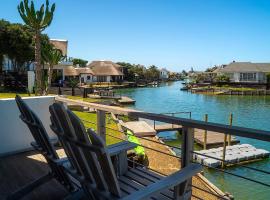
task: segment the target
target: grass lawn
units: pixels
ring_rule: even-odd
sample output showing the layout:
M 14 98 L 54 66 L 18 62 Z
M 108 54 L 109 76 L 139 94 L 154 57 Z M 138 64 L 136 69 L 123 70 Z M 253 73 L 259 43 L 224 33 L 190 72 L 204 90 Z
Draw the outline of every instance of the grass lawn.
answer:
M 72 111 L 82 120 L 91 121 L 89 122 L 97 123 L 97 120 L 96 113 L 89 113 L 77 111 Z M 106 126 L 110 128 L 112 128 L 118 130 L 117 124 L 111 119 L 109 115 L 106 115 Z M 106 134 L 106 144 L 109 145 L 117 143 L 122 141 L 122 140 L 114 138 Z M 105 133 L 110 133 L 108 134 L 113 135 L 120 138 L 124 138 L 124 134 L 118 131 L 115 131 L 107 128 Z M 96 124 L 94 124 L 87 122 L 83 121 L 84 124 L 86 128 L 91 128 L 95 130 L 96 132 Z
M 7 98 L 15 98 L 16 94 L 18 94 L 23 97 L 28 97 L 30 96 L 26 93 L 0 93 L 0 99 Z
M 217 89 L 221 89 L 235 91 L 250 91 L 257 90 L 255 88 L 241 87 L 232 87 L 226 86 L 218 87 L 215 86 L 211 88 Z
M 84 98 L 80 96 L 71 96 L 70 95 L 66 96 L 67 98 L 75 100 L 79 100 L 92 103 L 97 102 L 101 101 L 99 100 L 101 99 L 88 98 Z

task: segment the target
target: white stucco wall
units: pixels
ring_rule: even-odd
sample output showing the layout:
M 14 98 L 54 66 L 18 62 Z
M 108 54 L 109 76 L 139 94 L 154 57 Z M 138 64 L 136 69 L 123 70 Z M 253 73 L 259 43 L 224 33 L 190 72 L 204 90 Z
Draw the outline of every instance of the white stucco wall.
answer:
M 26 124 L 23 123 L 19 117 L 20 112 L 14 99 L 0 99 L 0 145 L 0 156 L 28 150 L 31 148 L 30 142 L 34 141 L 34 140 Z M 53 96 L 47 96 L 43 97 L 31 97 L 23 98 L 30 107 L 37 115 L 43 123 L 44 126 L 48 133 L 51 138 L 56 138 L 56 135 L 52 131 L 49 126 L 50 126 L 50 121 L 49 106 L 55 101 Z
M 82 77 L 84 79 L 84 83 L 89 83 L 93 82 L 93 76 L 89 74 L 81 74 L 80 77 L 80 82 Z M 87 76 L 90 76 L 90 78 L 88 81 Z

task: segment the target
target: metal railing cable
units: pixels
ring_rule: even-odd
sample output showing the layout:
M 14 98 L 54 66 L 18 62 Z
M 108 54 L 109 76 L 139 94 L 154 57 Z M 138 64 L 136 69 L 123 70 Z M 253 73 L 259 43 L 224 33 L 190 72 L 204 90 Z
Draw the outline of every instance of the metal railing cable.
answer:
M 217 160 L 225 163 L 226 164 L 231 164 L 236 165 L 240 167 L 252 170 L 263 173 L 270 175 L 270 172 L 268 171 L 267 171 L 260 169 L 255 168 L 247 166 L 245 166 L 241 163 L 235 163 L 231 161 L 227 161 L 220 158 L 215 157 L 207 155 L 193 151 L 190 152 L 192 153 L 203 156 L 209 158 Z
M 219 171 L 233 176 L 247 180 L 267 187 L 270 187 L 270 184 L 255 180 L 241 175 L 226 171 L 226 170 L 218 168 L 205 165 L 201 163 L 199 164 L 201 165 L 208 168 L 213 169 L 217 171 Z M 197 162 L 192 162 L 195 163 Z
M 159 152 L 159 153 L 167 155 L 178 159 L 182 159 L 180 157 L 175 155 L 164 152 L 161 151 L 150 147 L 148 147 L 144 145 L 139 144 L 132 142 L 129 141 L 129 142 L 145 148 L 148 149 L 152 150 L 153 151 Z M 107 135 L 114 138 L 124 141 L 128 141 L 124 139 L 107 133 L 105 134 Z
M 253 179 L 240 175 L 230 172 L 226 171 L 222 169 L 205 165 L 201 163 L 198 164 L 200 164 L 205 167 L 212 169 L 240 178 L 256 183 L 267 187 L 270 187 L 270 184 L 269 184 L 259 181 Z M 139 144 L 133 143 L 139 146 L 141 146 L 147 149 L 158 152 L 162 154 L 177 158 L 177 159 L 181 159 L 180 157 L 175 155 L 160 151 L 156 149 Z M 229 161 L 228 161 L 211 156 L 202 154 L 194 151 L 191 151 L 191 153 L 192 153 L 204 156 L 210 158 L 218 160 L 229 163 Z M 270 174 L 270 172 L 264 170 L 258 169 L 251 167 L 240 165 L 238 166 L 242 167 L 247 168 L 252 170 L 268 174 Z M 109 136 L 118 139 L 122 141 L 127 141 L 127 140 L 113 135 L 108 133 L 105 134 Z M 115 129 L 105 126 L 105 128 L 110 129 L 114 131 L 119 131 L 117 132 L 125 133 L 125 132 Z M 81 120 L 86 122 L 88 123 L 95 124 L 97 124 L 96 123 L 85 120 Z M 154 142 L 161 144 L 165 146 L 169 146 L 156 141 Z M 195 163 L 197 163 L 197 162 L 192 161 Z M 153 141 L 151 140 L 150 140 L 151 142 Z M 92 127 L 87 127 L 90 128 Z M 233 164 L 235 164 L 234 162 Z
M 179 147 L 173 146 L 168 144 L 164 144 L 157 141 L 153 141 L 153 140 L 142 137 L 140 139 L 152 142 L 158 144 L 159 144 L 173 148 L 181 150 L 181 148 Z M 127 134 L 123 131 L 119 131 L 121 130 L 116 129 L 106 126 L 104 127 L 107 129 L 108 129 L 119 132 L 125 134 Z M 97 125 L 97 123 L 91 122 L 86 120 L 82 120 L 81 118 L 81 121 L 88 123 L 94 124 Z

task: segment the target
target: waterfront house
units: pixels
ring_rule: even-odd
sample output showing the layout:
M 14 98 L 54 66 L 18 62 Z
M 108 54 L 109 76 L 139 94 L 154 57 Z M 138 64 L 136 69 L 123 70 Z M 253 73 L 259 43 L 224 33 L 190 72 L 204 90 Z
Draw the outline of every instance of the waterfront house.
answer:
M 123 67 L 111 61 L 94 61 L 87 65 L 87 67 L 91 69 L 93 73 L 93 82 L 119 82 L 123 81 L 124 74 L 123 73 Z
M 255 84 L 263 83 L 263 84 L 267 83 L 267 79 L 266 76 L 270 71 L 270 63 L 262 63 L 242 62 L 236 62 L 234 61 L 227 65 L 223 65 L 223 67 L 221 68 L 216 69 L 214 72 L 218 74 L 223 74 L 229 77 L 230 78 L 230 82 L 241 83 L 257 83 Z
M 167 80 L 169 77 L 170 72 L 165 68 L 161 68 L 163 69 L 160 69 L 160 79 L 165 80 Z

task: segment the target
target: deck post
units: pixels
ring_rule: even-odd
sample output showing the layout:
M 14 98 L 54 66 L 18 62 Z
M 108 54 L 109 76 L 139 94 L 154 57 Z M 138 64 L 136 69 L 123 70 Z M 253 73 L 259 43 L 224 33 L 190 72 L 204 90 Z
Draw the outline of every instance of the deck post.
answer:
M 194 147 L 194 128 L 184 127 L 182 129 L 182 136 L 181 155 L 181 168 L 183 168 L 187 166 L 192 162 L 193 154 L 192 154 Z M 189 200 L 191 199 L 192 189 L 192 179 L 193 178 L 189 179 L 184 183 L 180 185 L 182 186 L 178 189 L 179 192 L 175 199 L 184 200 Z
M 233 115 L 231 112 L 229 119 L 229 125 L 232 126 L 233 119 Z M 232 145 L 231 144 L 231 134 L 229 134 L 228 137 L 228 146 Z
M 106 144 L 106 115 L 105 111 L 101 110 L 97 110 L 97 134 L 101 136 L 104 140 Z
M 207 131 L 205 128 L 204 135 L 204 149 L 207 149 Z M 208 122 L 208 114 L 205 114 L 205 122 Z

